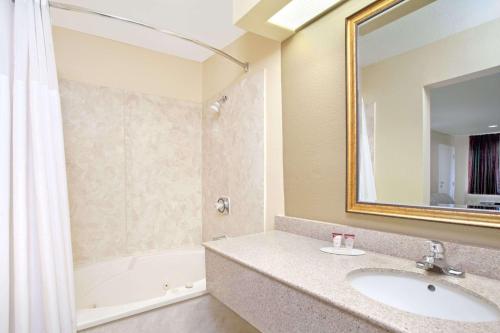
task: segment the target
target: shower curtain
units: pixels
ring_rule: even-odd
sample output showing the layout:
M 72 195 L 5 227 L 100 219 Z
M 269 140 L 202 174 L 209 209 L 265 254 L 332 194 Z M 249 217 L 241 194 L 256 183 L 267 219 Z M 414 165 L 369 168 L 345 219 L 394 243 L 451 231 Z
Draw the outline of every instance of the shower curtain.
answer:
M 73 274 L 63 140 L 62 125 L 49 14 L 47 0 L 2 0 L 0 4 L 0 332 L 22 333 L 27 332 L 67 333 L 75 330 Z
M 368 136 L 368 132 L 366 122 L 365 102 L 362 100 L 360 104 L 361 106 L 359 121 L 360 122 L 359 131 L 359 156 L 358 160 L 359 170 L 358 200 L 361 202 L 376 202 L 377 199 L 374 172 L 371 157 L 371 150 Z

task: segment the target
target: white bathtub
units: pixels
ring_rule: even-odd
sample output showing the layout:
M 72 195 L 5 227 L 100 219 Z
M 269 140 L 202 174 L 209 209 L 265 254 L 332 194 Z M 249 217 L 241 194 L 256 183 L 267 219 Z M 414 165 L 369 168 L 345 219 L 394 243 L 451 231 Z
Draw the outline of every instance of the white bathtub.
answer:
M 200 296 L 206 293 L 204 250 L 201 246 L 176 250 L 170 250 L 152 255 L 128 257 L 77 267 L 75 271 L 75 284 L 77 308 L 77 329 L 81 330 L 157 308 Z

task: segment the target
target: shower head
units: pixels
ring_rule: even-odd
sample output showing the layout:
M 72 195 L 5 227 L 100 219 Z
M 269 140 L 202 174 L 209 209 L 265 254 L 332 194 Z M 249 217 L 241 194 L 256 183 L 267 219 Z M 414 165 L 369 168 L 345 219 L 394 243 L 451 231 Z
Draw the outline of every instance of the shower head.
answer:
M 223 96 L 213 103 L 210 107 L 211 110 L 217 113 L 220 112 L 220 109 L 224 103 L 228 100 L 228 97 L 224 95 L 225 96 Z
M 213 103 L 210 107 L 211 110 L 218 113 L 220 110 L 221 103 L 220 105 L 220 103 L 216 101 L 216 102 Z

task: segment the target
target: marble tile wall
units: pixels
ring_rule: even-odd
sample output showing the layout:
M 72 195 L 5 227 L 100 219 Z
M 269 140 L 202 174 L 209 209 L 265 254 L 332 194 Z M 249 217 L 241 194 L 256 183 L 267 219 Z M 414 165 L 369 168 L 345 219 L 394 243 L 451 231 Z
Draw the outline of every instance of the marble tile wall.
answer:
M 76 263 L 94 262 L 106 258 L 149 252 L 168 248 L 201 243 L 201 104 L 101 87 L 60 79 L 60 89 L 63 118 L 74 258 Z
M 208 240 L 221 235 L 236 236 L 264 231 L 264 154 L 265 72 L 261 71 L 245 77 L 220 93 L 215 99 L 223 95 L 227 96 L 228 100 L 222 107 L 219 113 L 215 113 L 208 108 L 214 100 L 209 100 L 204 108 L 202 123 L 203 132 L 202 137 L 203 172 L 202 179 L 203 206 L 202 210 L 203 222 L 203 239 Z M 213 206 L 220 196 L 229 196 L 231 201 L 231 210 L 229 215 L 220 215 Z
M 414 260 L 420 259 L 421 257 L 429 252 L 429 246 L 423 238 L 360 228 L 293 217 L 281 216 L 276 216 L 275 221 L 275 229 L 296 234 L 327 241 L 331 241 L 331 232 L 334 231 L 342 233 L 351 233 L 356 235 L 355 246 L 362 249 L 393 256 Z M 485 248 L 443 241 L 445 246 L 447 259 L 450 264 L 461 267 L 466 272 L 484 276 L 495 279 L 500 279 L 500 250 L 496 249 Z

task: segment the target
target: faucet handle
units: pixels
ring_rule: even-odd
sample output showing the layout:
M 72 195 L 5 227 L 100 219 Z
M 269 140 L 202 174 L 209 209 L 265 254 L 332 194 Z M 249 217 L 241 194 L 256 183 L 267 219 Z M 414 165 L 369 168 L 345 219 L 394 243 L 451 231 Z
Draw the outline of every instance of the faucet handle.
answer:
M 445 253 L 445 248 L 443 243 L 439 241 L 434 240 L 430 240 L 425 242 L 428 243 L 430 247 L 430 250 L 434 257 L 439 258 L 443 258 Z

